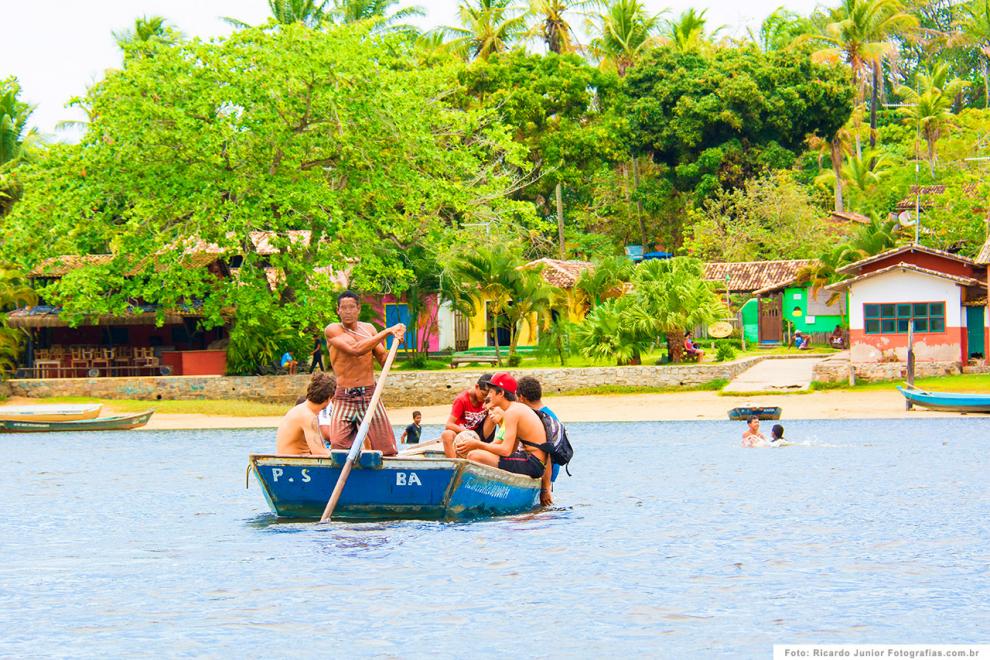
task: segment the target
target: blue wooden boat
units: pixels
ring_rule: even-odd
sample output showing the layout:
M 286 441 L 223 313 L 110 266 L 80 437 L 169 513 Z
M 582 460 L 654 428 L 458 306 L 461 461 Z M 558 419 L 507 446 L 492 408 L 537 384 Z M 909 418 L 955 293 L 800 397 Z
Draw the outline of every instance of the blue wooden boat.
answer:
M 378 451 L 363 451 L 355 462 L 333 515 L 334 519 L 358 520 L 405 519 L 458 520 L 497 515 L 510 515 L 532 511 L 538 506 L 541 481 L 461 459 L 416 456 L 404 457 L 384 457 Z M 333 451 L 330 457 L 251 455 L 249 470 L 253 471 L 271 510 L 281 518 L 320 519 L 347 456 L 347 451 Z
M 908 386 L 904 387 L 896 387 L 909 403 L 915 405 L 926 408 L 945 411 L 963 412 L 990 413 L 990 394 L 966 393 L 931 392 Z
M 65 431 L 93 431 L 126 430 L 137 428 L 146 425 L 155 410 L 149 410 L 143 412 L 130 414 L 65 421 L 34 421 L 0 420 L 0 433 L 50 432 Z
M 729 410 L 728 415 L 730 420 L 735 421 L 748 421 L 751 417 L 756 417 L 761 420 L 777 420 L 781 418 L 782 408 L 778 406 L 741 406 Z

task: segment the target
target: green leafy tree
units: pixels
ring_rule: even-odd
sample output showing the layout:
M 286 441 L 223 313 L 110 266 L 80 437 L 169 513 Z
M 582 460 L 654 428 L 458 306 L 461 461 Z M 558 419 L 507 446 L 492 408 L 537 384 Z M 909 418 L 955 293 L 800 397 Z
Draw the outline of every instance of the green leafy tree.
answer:
M 654 340 L 631 323 L 629 318 L 634 302 L 630 296 L 609 300 L 593 309 L 575 329 L 575 338 L 582 354 L 587 357 L 598 360 L 614 360 L 617 365 L 638 364 L 641 360 L 641 356 L 653 346 Z
M 195 304 L 207 329 L 233 320 L 232 338 L 240 341 L 290 330 L 306 339 L 311 328 L 324 326 L 333 307 L 334 286 L 322 270 L 351 270 L 351 283 L 360 290 L 378 292 L 414 277 L 399 255 L 425 240 L 442 247 L 452 243 L 461 223 L 502 218 L 514 223 L 526 212 L 507 198 L 525 155 L 485 109 L 459 107 L 456 63 L 418 70 L 409 51 L 394 48 L 393 37 L 376 37 L 367 25 L 311 29 L 297 22 L 276 29 L 242 29 L 224 40 L 158 46 L 154 57 L 135 59 L 94 86 L 86 97 L 94 116 L 80 145 L 60 145 L 25 173 L 25 196 L 7 220 L 3 253 L 27 268 L 52 255 L 110 253 L 114 259 L 100 268 L 80 268 L 54 284 L 44 295 L 75 323 L 84 315 L 121 313 L 137 299 L 167 311 Z M 237 261 L 236 273 L 219 277 L 201 264 L 210 254 L 223 264 Z M 260 254 L 251 236 L 266 231 L 273 249 Z M 307 239 L 295 240 L 289 232 L 303 231 Z
M 623 286 L 630 281 L 634 268 L 633 263 L 625 257 L 609 257 L 595 263 L 594 267 L 587 269 L 581 273 L 574 286 L 578 301 L 583 307 L 590 310 L 597 307 L 609 298 L 616 297 L 622 293 Z
M 453 272 L 463 283 L 468 297 L 476 310 L 486 310 L 487 303 L 486 322 L 490 316 L 494 321 L 494 327 L 486 327 L 486 333 L 493 336 L 497 362 L 501 363 L 501 350 L 497 330 L 500 326 L 507 309 L 512 302 L 513 280 L 522 261 L 517 253 L 501 244 L 490 246 L 484 246 L 461 255 L 453 265 Z
M 971 0 L 971 2 L 964 4 L 960 7 L 962 15 L 958 18 L 955 25 L 960 31 L 963 42 L 977 49 L 981 57 L 981 69 L 984 93 L 984 108 L 990 108 L 990 57 L 990 0 Z
M 19 271 L 6 267 L 0 267 L 0 377 L 5 377 L 16 369 L 26 336 L 22 330 L 8 326 L 6 313 L 15 309 L 36 304 L 37 298 L 28 281 Z
M 28 128 L 27 124 L 34 107 L 19 99 L 20 85 L 15 77 L 0 80 L 0 217 L 6 215 L 22 193 L 22 186 L 17 173 L 17 167 L 27 162 L 39 153 L 41 144 L 40 136 L 35 128 Z

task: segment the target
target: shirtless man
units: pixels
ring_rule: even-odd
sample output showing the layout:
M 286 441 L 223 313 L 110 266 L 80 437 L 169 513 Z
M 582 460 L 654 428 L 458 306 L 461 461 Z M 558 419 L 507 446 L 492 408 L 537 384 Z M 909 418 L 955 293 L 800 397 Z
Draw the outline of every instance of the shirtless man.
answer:
M 768 442 L 765 436 L 759 431 L 760 423 L 758 417 L 750 417 L 747 428 L 742 435 L 742 447 L 756 447 L 765 446 Z
M 508 400 L 506 393 L 516 394 L 517 382 L 507 373 L 497 373 L 491 379 L 486 400 L 494 408 L 500 409 L 502 413 L 501 431 L 490 444 L 477 439 L 461 436 L 454 442 L 457 455 L 469 460 L 533 478 L 542 478 L 541 504 L 546 506 L 552 503 L 551 490 L 551 471 L 545 469 L 550 460 L 545 452 L 536 447 L 547 442 L 546 433 L 543 423 L 533 410 L 524 404 Z
M 399 343 L 403 341 L 405 326 L 399 323 L 377 333 L 371 324 L 358 321 L 360 302 L 356 293 L 345 291 L 338 296 L 338 315 L 341 322 L 330 324 L 325 330 L 337 386 L 332 399 L 332 412 L 327 436 L 333 449 L 349 449 L 354 441 L 358 427 L 363 419 L 375 387 L 373 364 L 373 358 L 383 365 L 387 354 L 383 341 L 391 334 Z M 397 454 L 394 435 L 383 404 L 380 399 L 377 408 L 373 413 L 367 438 L 372 448 L 388 456 Z
M 276 434 L 276 455 L 306 455 L 325 456 L 329 455 L 318 426 L 317 415 L 328 403 L 335 388 L 334 378 L 322 372 L 313 376 L 308 386 L 305 400 L 289 410 L 281 421 Z

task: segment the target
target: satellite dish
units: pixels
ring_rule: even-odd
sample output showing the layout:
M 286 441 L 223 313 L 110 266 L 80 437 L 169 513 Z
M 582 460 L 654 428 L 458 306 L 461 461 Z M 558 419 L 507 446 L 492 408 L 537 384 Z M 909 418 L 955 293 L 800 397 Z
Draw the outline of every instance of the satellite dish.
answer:
M 719 321 L 712 324 L 708 327 L 708 332 L 709 336 L 717 338 L 724 338 L 730 336 L 733 330 L 733 326 L 729 323 L 724 321 Z
M 913 212 L 909 210 L 905 210 L 900 213 L 897 217 L 898 223 L 903 227 L 913 227 L 916 223 L 916 219 L 914 216 Z

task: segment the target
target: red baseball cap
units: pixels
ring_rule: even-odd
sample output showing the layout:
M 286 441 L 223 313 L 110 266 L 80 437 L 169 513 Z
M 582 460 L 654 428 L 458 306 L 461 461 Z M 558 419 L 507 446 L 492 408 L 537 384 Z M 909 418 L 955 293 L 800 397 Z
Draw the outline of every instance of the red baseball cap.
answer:
M 505 372 L 500 372 L 493 376 L 490 381 L 491 386 L 497 387 L 512 394 L 516 394 L 517 388 L 517 381 L 509 374 Z

